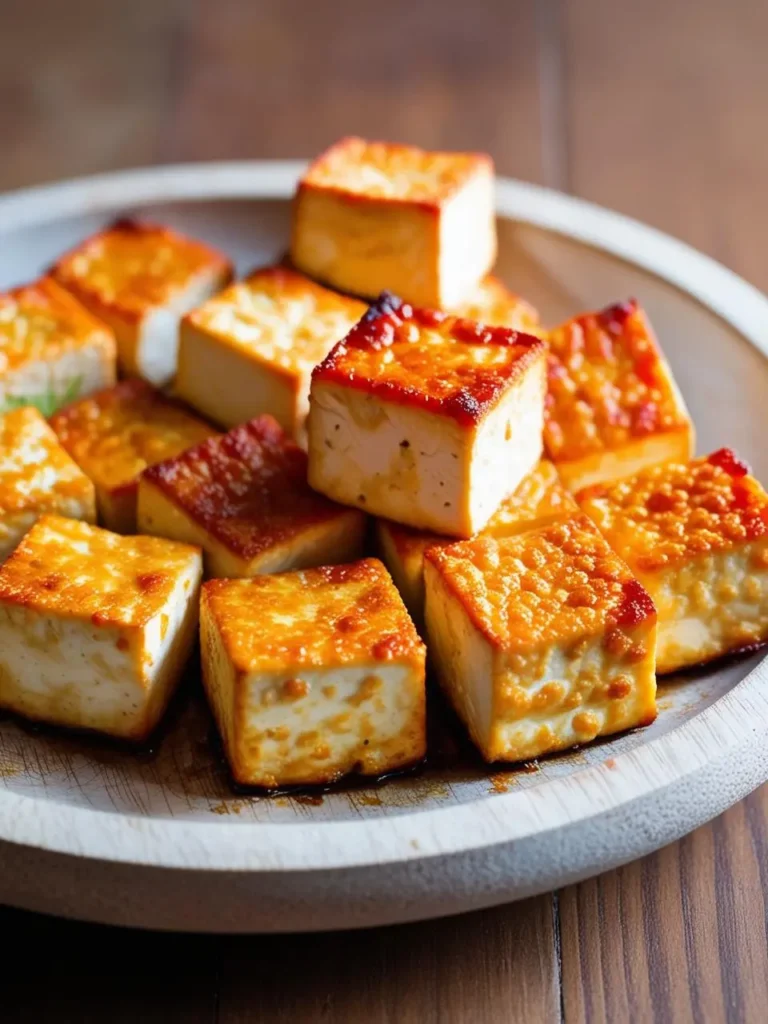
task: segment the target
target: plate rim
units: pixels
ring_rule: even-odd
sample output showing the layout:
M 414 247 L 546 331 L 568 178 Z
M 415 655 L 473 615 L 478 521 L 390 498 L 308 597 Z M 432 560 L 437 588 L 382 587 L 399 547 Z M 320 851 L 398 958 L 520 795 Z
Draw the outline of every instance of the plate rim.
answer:
M 768 730 L 759 731 L 759 722 L 768 720 L 768 657 L 764 659 L 731 690 L 688 721 L 639 747 L 529 789 L 484 797 L 459 805 L 358 821 L 235 824 L 142 816 L 77 807 L 44 798 L 0 791 L 0 841 L 78 857 L 161 868 L 237 872 L 307 872 L 401 864 L 436 857 L 457 856 L 610 818 L 616 827 L 616 815 L 683 784 L 696 785 L 705 821 L 721 809 L 714 766 L 746 747 L 757 765 L 764 754 L 763 772 L 748 772 L 738 786 L 738 799 L 768 777 Z M 499 177 L 495 203 L 499 216 L 545 229 L 616 256 L 679 288 L 725 321 L 763 355 L 768 356 L 768 298 L 738 275 L 686 244 L 640 222 L 588 202 L 528 183 Z M 0 235 L 61 218 L 153 202 L 289 199 L 306 161 L 231 161 L 169 165 L 109 173 L 17 190 L 0 196 Z M 645 852 L 642 837 L 637 843 L 638 853 Z

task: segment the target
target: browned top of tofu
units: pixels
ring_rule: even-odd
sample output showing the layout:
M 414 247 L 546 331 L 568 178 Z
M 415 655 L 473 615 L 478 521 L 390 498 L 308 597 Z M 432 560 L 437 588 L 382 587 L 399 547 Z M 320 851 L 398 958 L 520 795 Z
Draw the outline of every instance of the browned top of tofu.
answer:
M 556 461 L 574 460 L 594 453 L 617 448 L 650 435 L 690 429 L 690 419 L 646 316 L 633 300 L 578 317 L 550 332 L 548 366 L 549 387 L 545 412 L 544 444 L 547 454 Z
M 644 622 L 655 620 L 656 613 L 651 598 L 586 517 L 581 515 L 540 530 L 514 537 L 496 538 L 483 535 L 445 547 L 430 547 L 425 554 L 478 630 L 495 646 L 509 653 L 572 642 L 584 637 L 633 629 Z
M 579 508 L 574 498 L 561 484 L 555 466 L 549 460 L 542 460 L 535 469 L 523 479 L 515 491 L 504 500 L 495 514 L 481 532 L 488 535 L 503 536 L 524 532 L 579 513 Z M 433 543 L 451 544 L 455 541 L 386 520 L 385 526 L 401 559 L 406 559 L 413 553 L 421 554 L 426 546 Z
M 106 229 L 87 239 L 57 261 L 51 271 L 57 280 L 91 308 L 118 315 L 125 319 L 138 321 L 151 309 L 166 305 L 178 294 L 190 286 L 197 275 L 207 273 L 213 278 L 220 277 L 224 283 L 231 278 L 232 267 L 228 259 L 218 251 L 198 241 L 190 239 L 166 227 L 127 219 L 118 221 Z
M 727 550 L 768 536 L 768 494 L 732 450 L 725 448 L 685 464 L 667 464 L 654 467 L 611 485 L 588 487 L 578 494 L 577 499 L 582 508 L 593 520 L 615 550 L 638 572 L 649 573 L 679 565 L 700 557 Z
M 339 505 L 312 490 L 307 483 L 307 454 L 289 438 L 271 416 L 263 415 L 219 437 L 213 438 L 191 448 L 176 457 L 158 464 L 147 470 L 143 477 L 159 489 L 191 519 L 238 556 L 249 559 L 290 540 L 309 528 L 342 517 L 355 517 L 363 514 Z
M 16 605 L 53 616 L 89 620 L 96 626 L 141 627 L 164 609 L 180 579 L 200 558 L 199 550 L 189 545 L 146 536 L 124 537 L 79 521 L 46 514 L 38 520 L 0 569 L 0 603 Z
M 310 188 L 336 192 L 349 198 L 416 204 L 429 208 L 439 207 L 477 174 L 492 176 L 494 168 L 490 156 L 483 153 L 427 151 L 412 146 L 379 141 L 368 141 L 358 137 L 346 137 L 337 142 L 313 161 L 300 183 L 300 189 Z
M 60 445 L 56 436 L 38 411 L 30 407 L 23 407 L 0 416 L 0 514 L 32 508 L 42 511 L 52 508 L 60 508 L 62 500 L 92 502 L 93 484 Z
M 139 474 L 147 467 L 177 454 L 214 434 L 214 429 L 141 379 L 126 380 L 70 405 L 54 414 L 50 421 L 62 444 L 88 476 L 100 487 L 110 491 L 135 486 Z
M 193 311 L 185 318 L 188 323 L 215 336 L 232 347 L 242 350 L 273 367 L 290 372 L 307 372 L 325 357 L 334 344 L 343 338 L 365 312 L 367 306 L 358 300 L 337 293 L 316 283 L 301 273 L 284 266 L 272 266 L 255 271 L 244 280 L 235 283 Z
M 104 348 L 106 356 L 114 355 L 115 341 L 111 330 L 91 315 L 64 289 L 49 277 L 44 277 L 33 283 L 18 287 L 0 295 L 0 377 L 27 363 L 56 360 L 66 353 L 88 345 L 99 345 Z
M 505 391 L 519 382 L 534 365 L 545 358 L 546 346 L 541 340 L 508 328 L 489 326 L 439 312 L 414 307 L 391 295 L 385 293 L 369 309 L 364 317 L 313 372 L 313 382 L 327 382 L 352 387 L 390 402 L 420 407 L 468 426 L 478 422 L 494 406 Z
M 536 334 L 541 330 L 537 310 L 525 300 L 511 292 L 498 278 L 492 275 L 487 275 L 479 283 L 465 302 L 450 311 L 453 315 L 494 326 L 508 327 L 522 332 Z
M 214 619 L 235 669 L 241 672 L 334 666 L 369 662 L 374 675 L 376 663 L 411 660 L 424 664 L 425 649 L 383 564 L 374 558 L 359 562 L 240 580 L 212 580 L 203 585 L 203 603 Z

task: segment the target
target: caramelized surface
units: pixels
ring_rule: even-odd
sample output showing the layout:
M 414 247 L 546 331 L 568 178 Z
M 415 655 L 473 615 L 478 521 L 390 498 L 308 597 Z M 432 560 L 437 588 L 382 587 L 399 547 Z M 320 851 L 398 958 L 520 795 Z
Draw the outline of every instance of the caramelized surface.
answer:
M 187 569 L 197 550 L 190 546 L 157 538 L 120 536 L 82 522 L 46 514 L 32 528 L 0 569 L 0 602 L 9 603 L 57 616 L 91 619 L 95 626 L 142 626 L 162 609 L 171 595 L 181 572 Z
M 217 624 L 227 651 L 237 670 L 244 672 L 283 668 L 287 665 L 318 667 L 368 662 L 385 662 L 424 657 L 424 647 L 384 566 L 375 559 L 366 559 L 355 563 L 239 580 L 212 580 L 203 585 L 203 597 Z
M 451 311 L 454 315 L 494 326 L 508 327 L 523 332 L 535 334 L 540 332 L 539 315 L 535 308 L 522 298 L 509 291 L 499 279 L 492 275 L 488 275 L 481 280 L 467 300 L 460 306 Z
M 235 283 L 188 315 L 187 319 L 190 324 L 263 361 L 289 371 L 308 371 L 325 357 L 333 345 L 344 337 L 366 311 L 366 304 L 321 286 L 302 274 L 287 267 L 276 266 L 258 270 L 242 281 Z
M 130 319 L 138 319 L 153 307 L 165 305 L 189 286 L 196 275 L 207 270 L 227 276 L 230 270 L 230 263 L 222 254 L 200 242 L 188 238 L 162 226 L 122 219 L 105 230 L 96 234 L 62 257 L 55 265 L 52 272 L 59 282 L 91 305 L 120 314 Z
M 721 449 L 709 456 L 696 459 L 687 464 L 668 464 L 652 468 L 613 485 L 589 487 L 576 496 L 581 507 L 593 520 L 611 545 L 637 572 L 646 573 L 657 571 L 768 536 L 768 494 L 730 449 Z
M 436 206 L 450 197 L 476 173 L 493 174 L 493 163 L 488 155 L 477 153 L 455 152 L 431 152 L 410 146 L 350 137 L 341 140 L 320 155 L 311 165 L 302 180 L 300 187 L 310 187 L 341 192 L 350 196 L 395 201 L 403 201 Z
M 481 536 L 445 547 L 429 548 L 425 557 L 435 566 L 476 627 L 496 646 L 508 653 L 561 644 L 606 631 L 606 643 L 619 644 L 614 631 L 633 627 L 656 614 L 650 597 L 584 515 L 521 536 L 500 538 Z
M 30 362 L 55 360 L 67 353 L 91 344 L 100 344 L 110 353 L 114 353 L 115 341 L 111 331 L 87 312 L 70 294 L 49 277 L 44 277 L 34 283 L 22 286 L 0 295 L 0 376 Z
M 307 454 L 290 440 L 271 416 L 264 415 L 219 437 L 212 438 L 146 471 L 146 479 L 161 490 L 192 519 L 230 550 L 247 559 L 291 539 L 310 527 L 354 512 L 323 497 L 307 485 Z
M 385 295 L 372 305 L 365 316 L 313 372 L 313 382 L 327 381 L 354 387 L 391 402 L 419 406 L 469 425 L 479 421 L 509 387 L 517 383 L 537 360 L 544 358 L 545 344 L 537 338 L 502 327 L 492 327 L 445 314 L 413 307 L 390 295 Z
M 36 409 L 25 407 L 0 415 L 0 514 L 32 508 L 41 511 L 60 508 L 66 501 L 93 503 L 93 484 L 58 443 L 57 437 Z
M 608 449 L 612 449 L 653 434 L 689 429 L 690 421 L 646 316 L 634 301 L 575 318 L 548 334 L 550 349 L 548 363 L 549 390 L 545 412 L 544 442 L 547 454 L 557 462 L 576 459 Z
M 50 421 L 62 444 L 83 470 L 98 486 L 110 490 L 134 484 L 139 474 L 147 467 L 175 455 L 216 433 L 212 428 L 144 381 L 134 379 L 122 381 L 113 387 L 81 400 L 56 413 Z

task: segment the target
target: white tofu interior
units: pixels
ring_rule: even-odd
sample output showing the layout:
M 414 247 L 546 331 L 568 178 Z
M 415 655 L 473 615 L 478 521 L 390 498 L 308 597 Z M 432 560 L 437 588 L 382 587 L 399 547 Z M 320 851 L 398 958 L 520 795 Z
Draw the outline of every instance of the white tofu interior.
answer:
M 702 557 L 683 567 L 641 578 L 657 608 L 659 619 L 657 670 L 664 673 L 710 660 L 733 649 L 760 642 L 768 637 L 768 569 L 755 565 L 752 557 L 757 545 L 747 544 L 736 550 Z
M 115 359 L 106 357 L 103 345 L 86 345 L 64 353 L 59 358 L 25 363 L 15 371 L 0 377 L 0 413 L 10 399 L 17 405 L 20 399 L 39 408 L 43 415 L 49 416 L 62 405 L 114 384 L 116 377 Z
M 453 419 L 414 407 L 384 402 L 355 388 L 323 383 L 313 385 L 309 426 L 310 485 L 335 499 L 392 520 L 449 535 L 468 536 L 483 528 L 506 496 L 537 463 L 541 455 L 543 412 L 543 363 L 538 363 L 486 416 L 477 431 L 459 426 Z
M 286 375 L 273 372 L 261 362 L 219 341 L 213 336 L 185 322 L 181 327 L 179 370 L 176 386 L 179 396 L 205 416 L 228 429 L 245 422 L 264 412 L 269 412 L 289 434 L 294 434 L 305 417 L 308 404 L 308 383 L 297 391 L 294 380 Z
M 179 324 L 181 317 L 208 299 L 220 289 L 221 281 L 219 275 L 207 270 L 196 276 L 189 286 L 178 294 L 168 305 L 150 311 L 142 321 L 136 343 L 135 368 L 141 377 L 158 386 L 166 385 L 176 374 L 179 342 Z
M 443 209 L 440 225 L 440 238 L 439 253 L 442 308 L 451 308 L 459 305 L 467 298 L 493 264 L 496 253 L 496 234 L 492 175 L 481 174 L 474 177 Z

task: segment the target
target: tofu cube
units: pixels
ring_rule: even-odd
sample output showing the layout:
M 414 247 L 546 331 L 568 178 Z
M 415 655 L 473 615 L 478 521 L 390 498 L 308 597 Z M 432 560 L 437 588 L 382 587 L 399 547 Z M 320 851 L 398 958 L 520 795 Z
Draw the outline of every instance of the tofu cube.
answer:
M 44 277 L 34 283 L 22 286 L 0 295 L 0 412 L 23 406 L 35 406 L 46 418 L 63 404 L 114 383 L 116 378 L 116 345 L 114 335 L 108 327 L 96 319 L 50 277 Z
M 309 479 L 311 486 L 334 499 L 401 523 L 447 535 L 470 536 L 483 528 L 506 496 L 540 460 L 545 382 L 545 343 L 531 336 L 413 307 L 392 296 L 383 296 L 351 332 L 314 371 L 310 393 L 309 438 Z
M 229 428 L 249 420 L 262 413 L 270 413 L 293 437 L 303 438 L 308 404 L 311 371 L 365 313 L 365 304 L 325 288 L 292 269 L 280 266 L 258 270 L 189 313 L 182 321 L 176 393 L 215 422 Z
M 216 577 L 243 577 L 355 560 L 361 556 L 367 524 L 365 514 L 333 503 L 307 486 L 307 454 L 287 437 L 274 418 L 264 415 L 219 437 L 212 438 L 146 470 L 139 480 L 138 531 L 196 544 L 203 548 L 206 574 Z
M 634 300 L 575 318 L 549 333 L 549 383 L 544 434 L 545 451 L 571 491 L 635 474 L 644 467 L 667 461 L 688 461 L 695 447 L 694 428 L 683 400 L 645 314 Z
M 538 465 L 503 502 L 481 534 L 493 536 L 509 536 L 533 530 L 579 513 L 579 508 L 574 498 L 562 485 L 553 464 L 543 459 Z M 391 574 L 412 617 L 418 626 L 422 626 L 424 609 L 424 556 L 426 549 L 436 544 L 449 544 L 454 542 L 431 532 L 420 531 L 380 518 L 376 523 L 377 540 L 380 554 Z
M 294 201 L 291 249 L 291 260 L 298 269 L 340 290 L 372 299 L 385 289 L 396 292 L 409 301 L 429 307 L 449 308 L 465 301 L 478 282 L 492 267 L 496 254 L 493 162 L 486 154 L 425 151 L 409 146 L 345 137 L 315 160 L 302 178 Z
M 666 673 L 768 642 L 768 495 L 732 450 L 722 449 L 691 462 L 661 465 L 610 485 L 596 485 L 576 495 L 580 505 L 650 593 L 659 614 L 657 672 Z
M 536 531 L 506 538 L 481 537 L 444 547 L 429 548 L 425 558 L 426 620 L 429 649 L 440 683 L 486 761 L 525 761 L 655 720 L 655 671 L 656 615 L 651 598 L 584 515 Z
M 94 523 L 96 519 L 95 491 L 92 483 L 60 445 L 55 434 L 37 409 L 26 406 L 0 416 L 0 563 L 8 556 L 40 515 L 49 512 Z
M 536 335 L 543 334 L 537 310 L 525 300 L 511 292 L 498 278 L 487 274 L 471 292 L 465 300 L 450 311 L 455 315 L 491 326 L 508 327 L 522 332 Z
M 120 533 L 135 533 L 138 478 L 145 468 L 179 453 L 214 434 L 213 428 L 145 382 L 137 379 L 125 381 L 62 409 L 51 418 L 51 424 L 61 444 L 95 485 L 99 517 L 103 526 Z
M 214 580 L 204 584 L 201 605 L 201 645 L 204 684 L 235 782 L 269 788 L 332 782 L 352 772 L 376 777 L 420 762 L 426 751 L 425 716 L 425 650 L 383 565 L 374 558 L 349 564 L 244 580 Z
M 229 283 L 232 277 L 232 265 L 225 256 L 211 248 L 162 226 L 130 220 L 120 220 L 85 241 L 58 261 L 51 270 L 57 281 L 114 331 L 117 341 L 118 363 L 123 374 L 143 378 L 159 386 L 169 383 L 176 371 L 180 318 Z
M 198 618 L 198 597 L 202 565 L 198 549 L 155 538 L 122 537 L 82 522 L 53 515 L 43 515 L 0 569 L 0 707 L 28 718 L 71 728 L 91 730 L 134 742 L 147 741 L 162 716 L 194 644 Z

